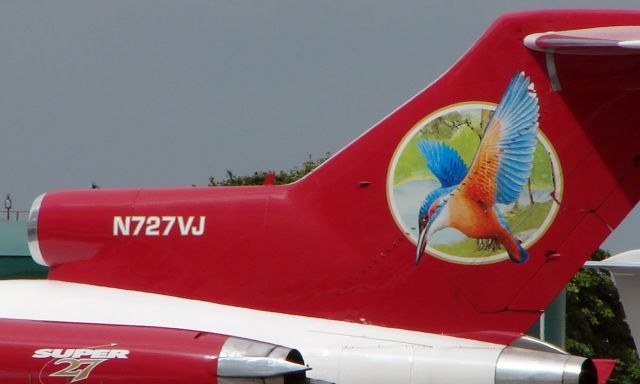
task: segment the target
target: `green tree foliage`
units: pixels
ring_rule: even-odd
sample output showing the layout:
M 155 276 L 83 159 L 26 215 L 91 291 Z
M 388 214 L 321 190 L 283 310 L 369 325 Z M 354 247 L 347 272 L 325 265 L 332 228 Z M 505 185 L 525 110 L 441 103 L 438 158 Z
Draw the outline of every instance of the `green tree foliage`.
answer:
M 281 169 L 279 172 L 275 172 L 275 184 L 287 184 L 295 181 L 303 177 L 325 161 L 330 157 L 330 153 L 327 152 L 324 157 L 315 160 L 310 154 L 308 159 L 299 167 L 295 167 L 287 171 Z M 209 179 L 209 186 L 240 186 L 259 185 L 263 184 L 266 175 L 272 172 L 264 171 L 259 171 L 255 172 L 251 175 L 239 176 L 235 175 L 232 171 L 227 170 L 226 178 L 221 181 L 217 181 L 212 175 Z
M 567 287 L 567 324 L 566 347 L 567 351 L 573 354 L 589 357 L 618 359 L 618 363 L 609 383 L 621 383 L 628 384 L 640 382 L 640 365 L 633 341 L 627 324 L 624 320 L 624 312 L 616 289 L 608 273 L 604 271 L 591 269 L 583 269 L 573 278 Z M 610 255 L 604 251 L 599 250 L 592 256 L 592 260 L 602 260 Z

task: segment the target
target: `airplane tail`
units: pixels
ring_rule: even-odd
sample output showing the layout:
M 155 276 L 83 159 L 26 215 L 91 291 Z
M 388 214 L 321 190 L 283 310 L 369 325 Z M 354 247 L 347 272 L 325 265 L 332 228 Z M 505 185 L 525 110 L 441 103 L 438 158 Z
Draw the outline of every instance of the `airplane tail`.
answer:
M 466 333 L 474 328 L 525 332 L 589 256 L 637 203 L 640 193 L 640 112 L 636 106 L 640 96 L 640 13 L 635 11 L 542 11 L 506 15 L 497 20 L 479 40 L 447 73 L 308 176 L 299 191 L 309 205 L 348 241 L 359 245 L 356 253 L 360 274 L 355 274 L 353 286 L 369 286 L 376 299 L 386 303 L 399 302 L 396 314 L 378 314 L 383 321 L 395 316 L 415 327 L 451 333 Z M 451 188 L 452 178 L 441 169 L 455 171 L 460 168 L 450 158 L 424 155 L 423 141 L 441 143 L 456 150 L 469 170 L 463 183 L 474 184 L 474 190 L 460 186 L 438 199 L 449 206 L 430 205 L 448 215 L 448 225 L 430 239 L 419 266 L 410 264 L 420 233 L 420 207 L 429 195 Z M 495 237 L 465 229 L 464 220 L 474 228 L 489 227 L 490 218 L 482 215 L 493 204 L 504 217 L 513 236 L 529 259 L 524 264 L 513 263 Z M 508 92 L 515 73 L 530 81 L 524 99 L 534 100 L 539 108 L 532 108 Z M 510 102 L 518 121 L 491 121 L 493 111 Z M 517 197 L 500 201 L 501 183 L 511 184 L 518 193 Z M 535 126 L 535 144 L 521 141 L 529 126 Z M 396 289 L 375 283 L 383 274 Z M 472 196 L 464 201 L 457 201 L 463 192 Z
M 162 293 L 266 310 L 469 337 L 507 343 L 529 327 L 596 248 L 636 204 L 640 195 L 640 28 L 640 11 L 539 11 L 502 16 L 447 73 L 300 181 L 286 186 L 157 190 L 102 190 L 47 193 L 34 204 L 31 217 L 31 249 L 38 262 L 52 266 L 50 278 Z M 517 255 L 509 255 L 504 244 L 518 244 Z

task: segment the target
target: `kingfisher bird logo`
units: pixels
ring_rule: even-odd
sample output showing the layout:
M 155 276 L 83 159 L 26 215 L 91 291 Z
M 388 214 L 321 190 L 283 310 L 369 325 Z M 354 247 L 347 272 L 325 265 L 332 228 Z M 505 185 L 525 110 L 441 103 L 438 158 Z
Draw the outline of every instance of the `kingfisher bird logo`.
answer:
M 54 359 L 48 361 L 42 369 L 40 373 L 40 382 L 43 383 L 42 376 L 46 368 L 50 366 L 62 366 L 62 368 L 46 376 L 50 377 L 58 377 L 71 378 L 70 383 L 74 383 L 88 379 L 95 368 L 99 365 L 111 359 L 127 359 L 130 352 L 129 350 L 115 349 L 40 349 L 33 352 L 32 358 L 39 359 Z
M 483 264 L 509 260 L 515 263 L 525 263 L 529 257 L 527 248 L 540 238 L 555 217 L 562 194 L 562 178 L 559 162 L 552 147 L 538 128 L 539 107 L 534 85 L 523 72 L 512 77 L 498 105 L 481 102 L 460 103 L 437 111 L 426 117 L 411 129 L 397 148 L 390 167 L 387 189 L 390 206 L 395 220 L 403 231 L 416 245 L 415 262 L 419 263 L 425 253 L 451 262 L 469 264 Z

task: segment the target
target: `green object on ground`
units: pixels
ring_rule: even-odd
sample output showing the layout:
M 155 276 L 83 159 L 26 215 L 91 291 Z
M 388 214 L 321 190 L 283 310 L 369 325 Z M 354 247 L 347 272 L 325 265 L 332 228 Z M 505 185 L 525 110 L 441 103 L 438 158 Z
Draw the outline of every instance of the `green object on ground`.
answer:
M 28 246 L 27 239 L 26 221 L 0 221 L 0 279 L 38 279 L 47 277 L 48 269 L 35 263 L 31 257 Z

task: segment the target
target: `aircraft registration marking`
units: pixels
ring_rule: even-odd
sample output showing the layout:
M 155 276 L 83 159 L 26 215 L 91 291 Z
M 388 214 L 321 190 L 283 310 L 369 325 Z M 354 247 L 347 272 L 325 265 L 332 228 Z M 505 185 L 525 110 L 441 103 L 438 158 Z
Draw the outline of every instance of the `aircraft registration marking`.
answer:
M 150 237 L 161 236 L 168 236 L 173 233 L 177 233 L 181 236 L 202 236 L 205 231 L 206 216 L 200 216 L 196 218 L 196 216 L 113 216 L 113 236 L 146 236 Z

